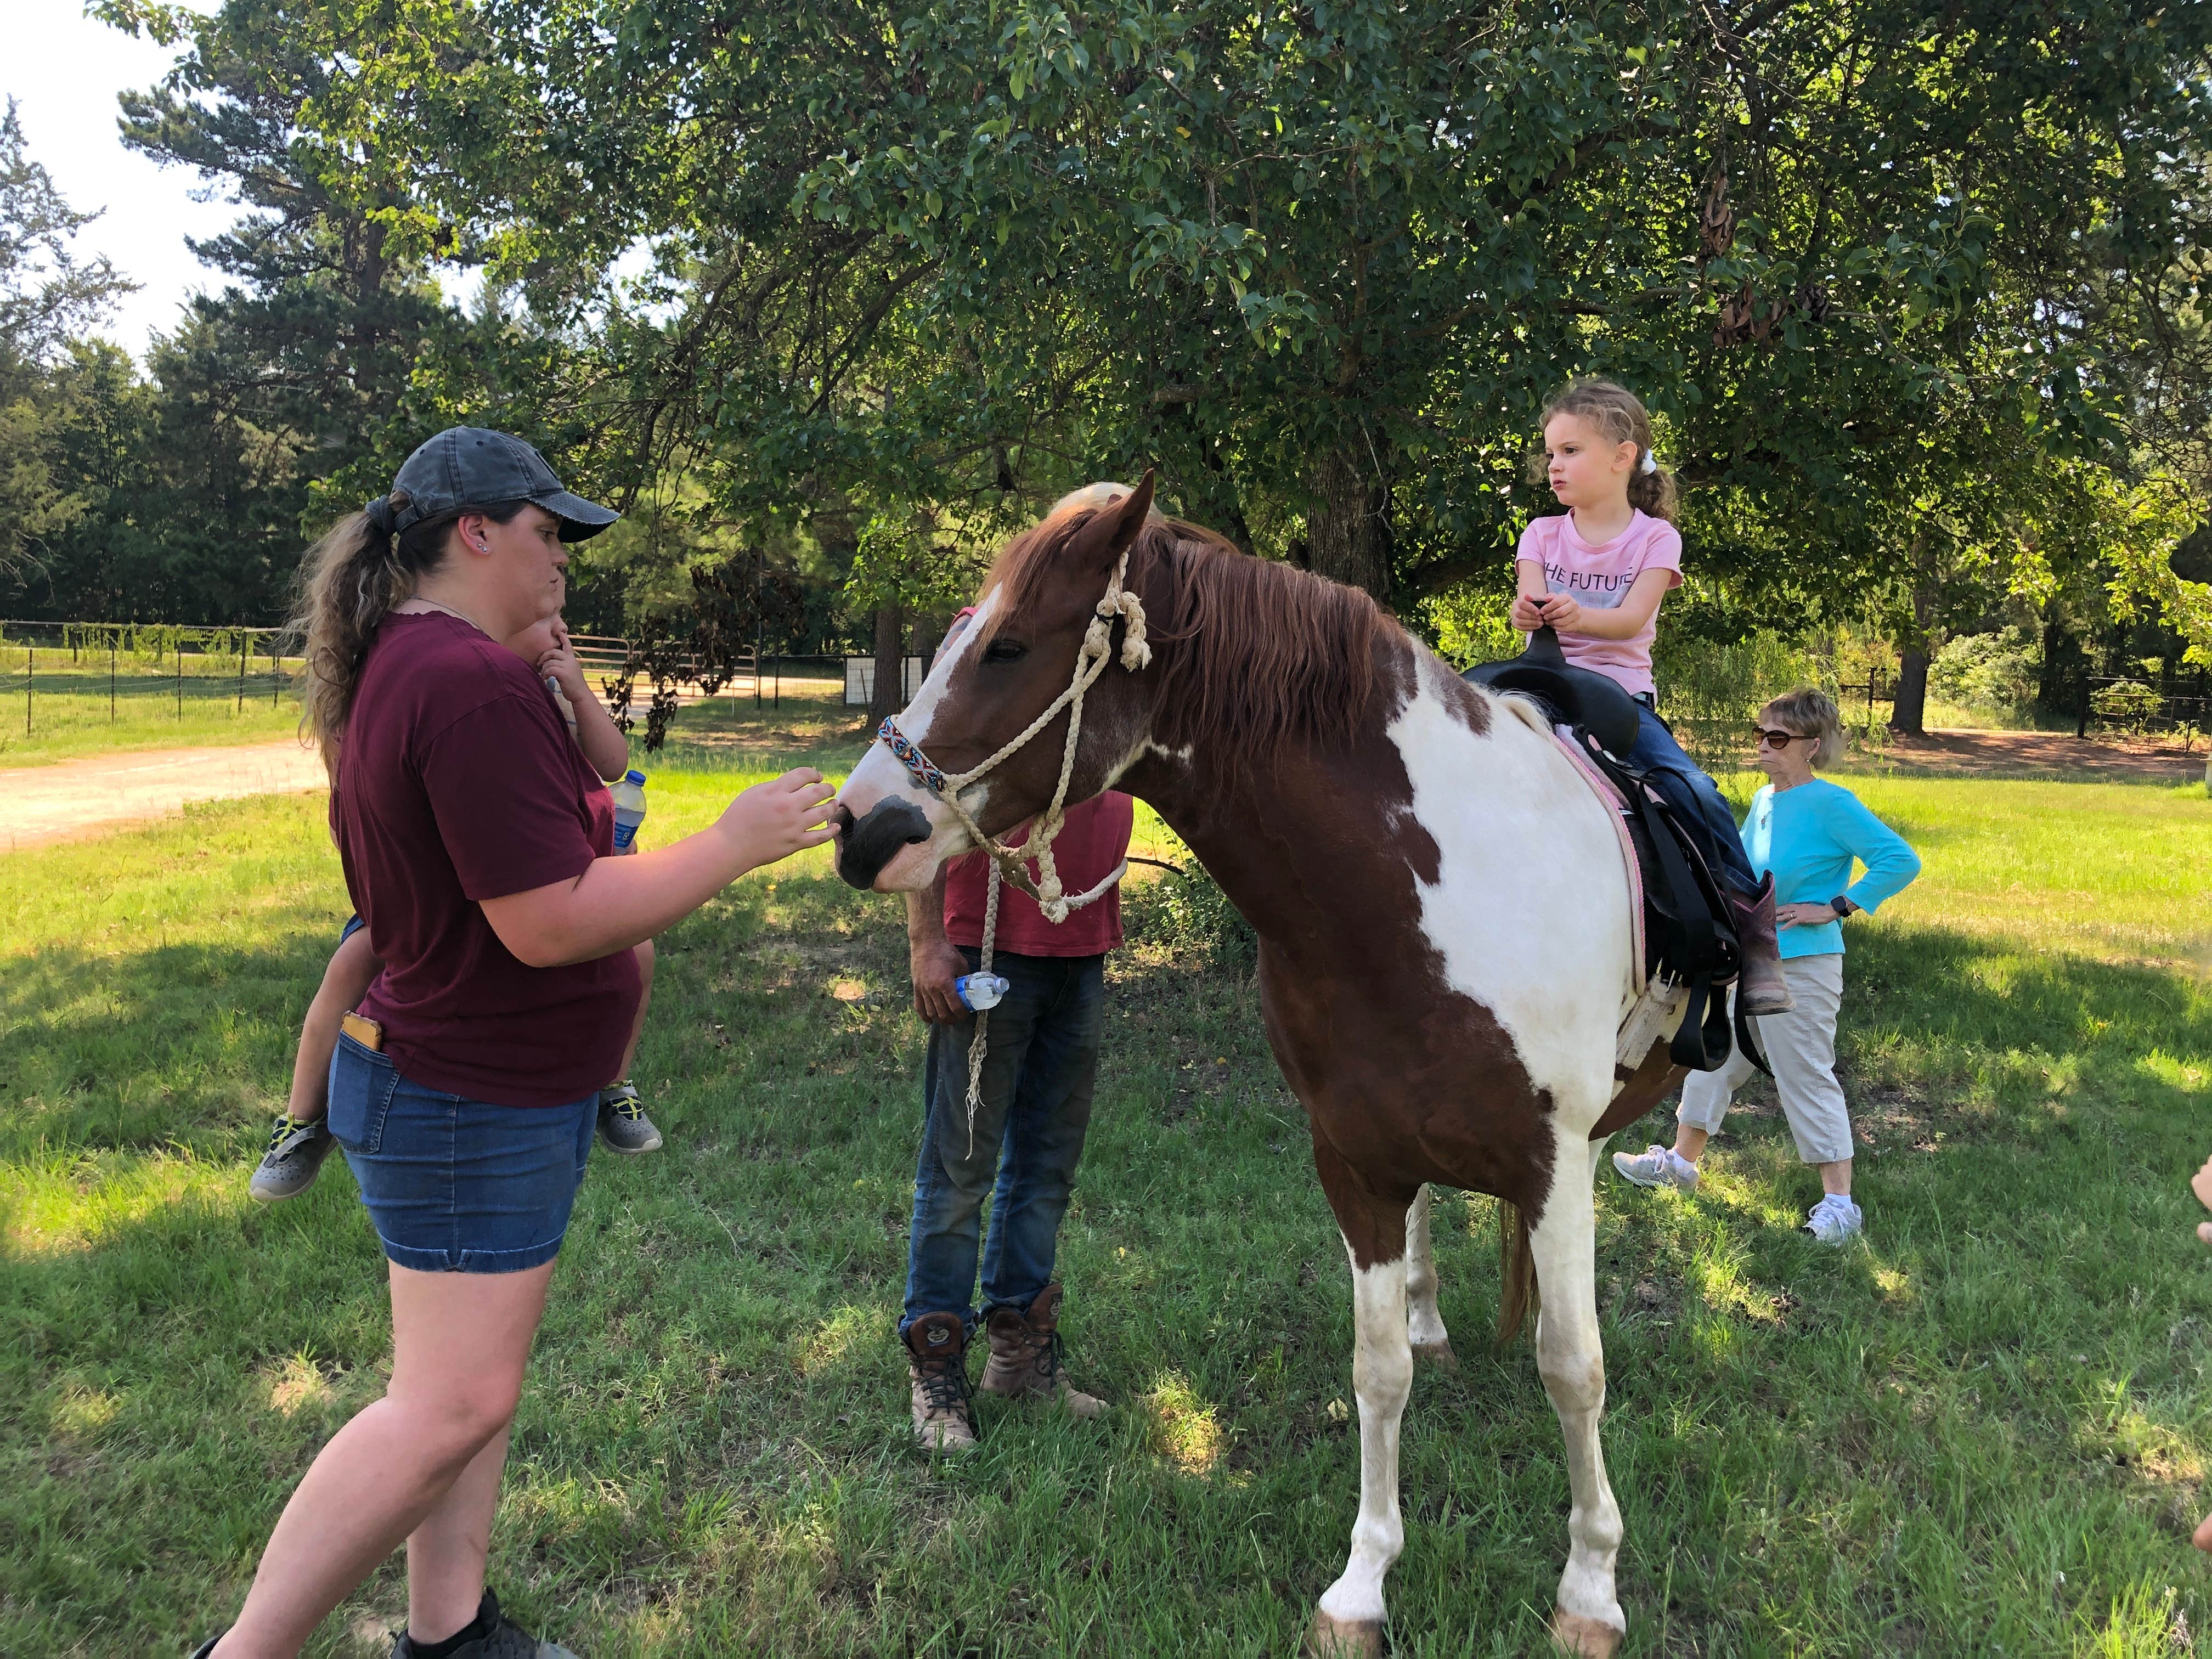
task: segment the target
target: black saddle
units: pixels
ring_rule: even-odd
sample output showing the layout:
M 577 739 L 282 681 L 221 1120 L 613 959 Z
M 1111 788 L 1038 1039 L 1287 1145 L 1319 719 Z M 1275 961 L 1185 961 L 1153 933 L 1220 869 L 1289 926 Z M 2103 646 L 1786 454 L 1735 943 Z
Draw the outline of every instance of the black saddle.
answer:
M 1537 698 L 1551 713 L 1554 721 L 1589 733 L 1612 756 L 1627 756 L 1636 739 L 1640 719 L 1635 698 L 1610 677 L 1569 664 L 1553 628 L 1547 626 L 1535 630 L 1520 657 L 1480 665 L 1465 672 L 1464 679 L 1492 690 L 1523 692 Z
M 1662 972 L 1690 990 L 1682 1023 L 1669 1047 L 1675 1064 L 1707 1072 L 1726 1064 L 1732 1041 L 1762 1073 L 1769 1068 L 1740 1010 L 1731 1029 L 1724 992 L 1741 968 L 1741 951 L 1729 912 L 1698 837 L 1647 784 L 1645 772 L 1622 759 L 1634 745 L 1641 717 L 1637 701 L 1609 677 L 1569 665 L 1552 627 L 1535 631 L 1521 657 L 1468 669 L 1462 678 L 1487 690 L 1523 692 L 1539 700 L 1556 724 L 1571 727 L 1584 755 L 1615 785 L 1629 805 L 1625 816 L 1641 870 L 1649 975 Z

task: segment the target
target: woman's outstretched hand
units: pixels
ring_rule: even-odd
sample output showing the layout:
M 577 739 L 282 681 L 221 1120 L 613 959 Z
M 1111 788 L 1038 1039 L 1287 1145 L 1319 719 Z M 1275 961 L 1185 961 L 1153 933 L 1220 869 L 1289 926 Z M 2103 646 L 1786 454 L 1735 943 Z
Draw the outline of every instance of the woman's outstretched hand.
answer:
M 796 852 L 827 842 L 836 832 L 828 819 L 828 806 L 836 793 L 813 768 L 799 768 L 747 789 L 734 799 L 720 818 L 718 827 L 735 842 L 748 869 L 775 862 Z

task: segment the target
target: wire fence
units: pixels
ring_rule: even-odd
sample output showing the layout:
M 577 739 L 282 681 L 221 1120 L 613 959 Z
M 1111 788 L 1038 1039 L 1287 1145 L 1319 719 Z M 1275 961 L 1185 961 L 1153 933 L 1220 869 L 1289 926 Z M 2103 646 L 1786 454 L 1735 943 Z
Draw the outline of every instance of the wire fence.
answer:
M 2212 694 L 2185 692 L 2153 684 L 2147 679 L 2118 676 L 2085 676 L 2077 696 L 2077 736 L 2100 729 L 2134 736 L 2163 735 L 2181 737 L 2185 749 L 2192 749 L 2197 739 L 2212 729 Z
M 76 735 L 89 740 L 92 727 L 155 729 L 162 722 L 188 736 L 228 720 L 257 720 L 276 730 L 297 715 L 297 688 L 301 663 L 277 629 L 254 627 L 0 620 L 0 752 Z M 787 691 L 811 704 L 840 695 L 848 680 L 848 659 L 842 655 L 753 653 L 720 676 L 714 698 L 779 710 Z M 620 636 L 574 635 L 571 639 L 587 678 L 617 716 L 644 717 L 655 694 L 637 643 Z M 664 694 L 678 706 L 706 700 L 698 664 L 685 659 Z
M 299 672 L 299 658 L 283 656 L 277 629 L 239 627 L 0 622 L 0 727 L 28 738 L 88 724 L 136 725 L 166 716 L 182 726 L 227 712 L 234 718 L 266 709 L 281 715 Z

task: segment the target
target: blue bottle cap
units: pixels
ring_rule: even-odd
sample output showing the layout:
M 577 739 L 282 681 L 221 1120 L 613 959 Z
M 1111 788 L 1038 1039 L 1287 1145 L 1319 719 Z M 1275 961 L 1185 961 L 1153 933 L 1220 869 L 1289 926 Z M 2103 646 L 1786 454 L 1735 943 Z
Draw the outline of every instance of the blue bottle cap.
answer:
M 633 769 L 625 773 L 625 781 L 630 783 L 641 786 L 647 781 L 647 775 L 644 772 Z

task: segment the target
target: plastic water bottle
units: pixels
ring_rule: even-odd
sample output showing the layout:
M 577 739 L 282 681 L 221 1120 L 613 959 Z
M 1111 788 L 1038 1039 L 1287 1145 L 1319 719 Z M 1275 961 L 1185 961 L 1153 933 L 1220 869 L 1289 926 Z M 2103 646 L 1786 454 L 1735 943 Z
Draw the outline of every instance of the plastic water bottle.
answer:
M 1010 989 L 1010 981 L 996 975 L 979 973 L 958 976 L 955 982 L 956 993 L 963 1005 L 973 1012 L 987 1011 L 998 1004 Z
M 614 853 L 626 855 L 635 852 L 635 835 L 647 811 L 643 787 L 647 780 L 644 772 L 632 769 L 611 789 L 614 805 Z

